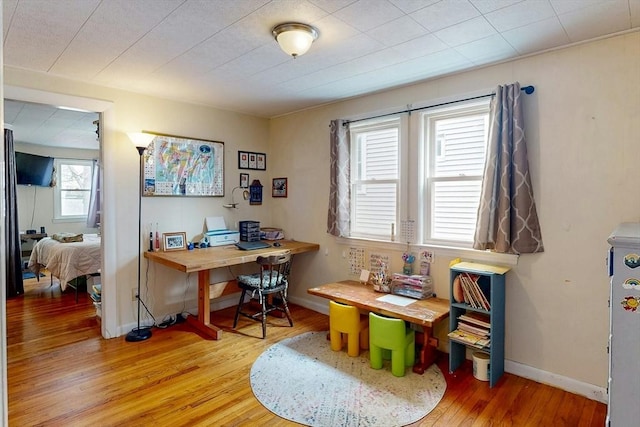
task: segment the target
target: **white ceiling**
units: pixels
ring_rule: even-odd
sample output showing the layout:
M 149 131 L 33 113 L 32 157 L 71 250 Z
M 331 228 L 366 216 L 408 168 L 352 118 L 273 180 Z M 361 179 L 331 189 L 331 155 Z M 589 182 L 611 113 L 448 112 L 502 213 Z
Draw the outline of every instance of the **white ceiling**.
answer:
M 69 110 L 54 106 L 4 99 L 4 115 L 5 123 L 9 124 L 14 133 L 14 141 L 47 146 L 97 150 L 100 147 L 97 138 L 97 125 L 93 122 L 98 120 L 98 114 L 94 113 Z
M 161 97 L 207 105 L 264 117 L 272 117 L 318 105 L 437 77 L 443 75 L 640 27 L 640 0 L 64 0 L 3 0 L 4 65 Z M 272 26 L 289 21 L 308 23 L 318 28 L 320 35 L 307 54 L 294 60 L 279 49 L 271 34 Z

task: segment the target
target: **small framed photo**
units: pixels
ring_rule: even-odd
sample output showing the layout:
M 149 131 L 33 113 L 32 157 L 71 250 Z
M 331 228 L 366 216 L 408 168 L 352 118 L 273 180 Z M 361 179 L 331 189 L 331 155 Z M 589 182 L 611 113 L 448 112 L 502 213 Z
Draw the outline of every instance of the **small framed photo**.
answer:
M 287 197 L 288 186 L 288 182 L 287 178 L 274 178 L 272 184 L 272 197 Z
M 242 188 L 248 188 L 249 186 L 249 174 L 247 173 L 240 173 L 240 185 L 238 185 Z
M 261 170 L 266 170 L 266 154 L 262 153 L 257 153 L 256 156 L 256 169 Z
M 238 151 L 238 168 L 241 169 L 249 169 L 249 153 L 244 151 Z
M 163 243 L 163 251 L 170 251 L 183 250 L 187 249 L 186 232 L 172 232 L 170 233 L 163 233 L 162 237 Z
M 249 156 L 249 169 L 257 169 L 257 154 L 255 153 L 251 153 L 250 151 Z

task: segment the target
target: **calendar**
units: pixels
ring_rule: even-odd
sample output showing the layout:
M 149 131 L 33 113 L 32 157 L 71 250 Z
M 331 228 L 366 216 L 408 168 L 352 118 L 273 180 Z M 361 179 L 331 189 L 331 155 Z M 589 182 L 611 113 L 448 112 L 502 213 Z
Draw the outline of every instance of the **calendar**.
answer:
M 401 238 L 403 242 L 410 243 L 414 243 L 415 239 L 415 220 L 401 220 Z

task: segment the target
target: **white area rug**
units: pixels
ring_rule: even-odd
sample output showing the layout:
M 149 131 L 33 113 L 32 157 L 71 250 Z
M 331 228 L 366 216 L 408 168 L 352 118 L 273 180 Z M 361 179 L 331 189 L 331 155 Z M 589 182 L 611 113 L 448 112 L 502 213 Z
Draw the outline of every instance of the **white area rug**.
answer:
M 433 364 L 423 375 L 414 374 L 409 367 L 404 377 L 396 377 L 391 374 L 389 361 L 385 361 L 384 369 L 376 370 L 370 368 L 368 351 L 363 351 L 358 358 L 349 358 L 345 351 L 333 352 L 327 339 L 327 332 L 310 332 L 282 341 L 272 346 L 259 356 L 251 368 L 250 381 L 254 395 L 266 408 L 280 417 L 306 425 L 322 427 L 337 426 L 402 426 L 418 421 L 430 412 L 440 401 L 446 389 L 446 382 L 439 368 Z

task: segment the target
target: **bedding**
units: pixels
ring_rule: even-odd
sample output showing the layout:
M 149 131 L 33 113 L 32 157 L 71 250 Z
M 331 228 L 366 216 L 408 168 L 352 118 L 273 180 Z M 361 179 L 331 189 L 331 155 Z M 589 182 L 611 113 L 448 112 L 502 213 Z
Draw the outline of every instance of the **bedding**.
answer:
M 41 269 L 46 268 L 51 274 L 59 279 L 62 292 L 66 289 L 67 283 L 77 277 L 85 275 L 99 272 L 101 265 L 101 238 L 96 234 L 84 234 L 82 241 L 63 243 L 48 237 L 37 242 L 34 246 L 28 264 L 28 268 L 38 276 Z

